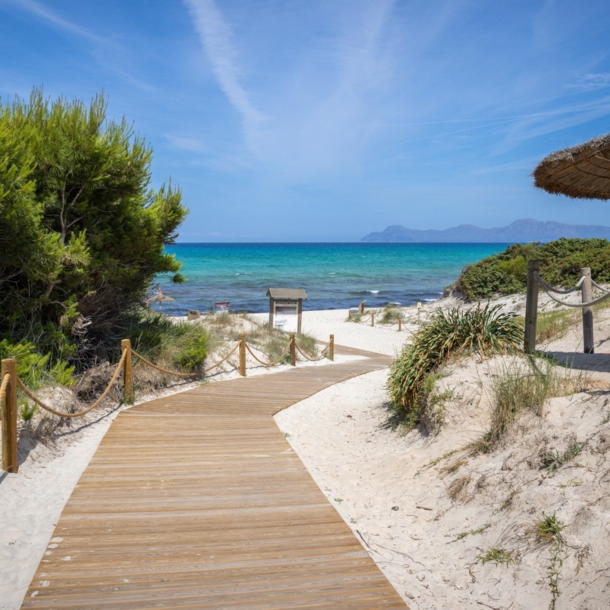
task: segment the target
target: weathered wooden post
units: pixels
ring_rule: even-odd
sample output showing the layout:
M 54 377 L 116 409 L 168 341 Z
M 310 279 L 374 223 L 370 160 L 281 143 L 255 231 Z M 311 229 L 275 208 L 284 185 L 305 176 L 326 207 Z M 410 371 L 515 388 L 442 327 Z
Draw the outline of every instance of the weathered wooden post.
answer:
M 239 372 L 241 376 L 246 376 L 246 343 L 245 334 L 240 334 L 239 353 Z
M 131 344 L 129 339 L 123 339 L 121 344 L 122 350 L 125 354 L 124 367 L 123 374 L 124 372 L 124 395 L 123 400 L 124 404 L 134 404 L 134 390 L 133 386 L 132 363 Z
M 402 326 L 402 320 L 399 316 L 398 321 L 398 330 L 400 333 Z
M 296 349 L 295 334 L 291 332 L 290 337 L 290 363 L 292 366 L 296 366 Z
M 332 361 L 334 361 L 334 334 L 331 334 L 330 337 L 329 343 L 328 358 Z
M 371 314 L 371 326 L 374 327 L 375 325 L 375 314 L 373 311 Z
M 584 353 L 590 354 L 594 354 L 594 339 L 593 316 L 593 311 L 592 307 L 582 307 L 583 332 Z M 588 302 L 592 300 L 591 268 L 581 268 L 581 277 L 585 278 L 581 287 L 582 302 Z
M 528 261 L 528 264 L 525 323 L 524 336 L 524 351 L 527 353 L 533 353 L 536 348 L 536 333 L 539 283 L 535 273 L 539 272 L 540 268 L 540 261 L 536 260 Z
M 17 364 L 15 359 L 3 359 L 1 366 L 1 382 L 7 374 L 10 376 L 6 387 L 6 391 L 2 406 L 2 469 L 9 473 L 18 473 L 18 449 L 17 426 Z

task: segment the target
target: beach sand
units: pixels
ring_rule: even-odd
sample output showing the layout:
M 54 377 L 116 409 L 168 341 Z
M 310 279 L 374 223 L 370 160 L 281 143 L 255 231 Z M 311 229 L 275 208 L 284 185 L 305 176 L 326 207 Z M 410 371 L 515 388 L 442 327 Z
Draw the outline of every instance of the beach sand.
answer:
M 499 359 L 482 362 L 470 359 L 448 370 L 439 387 L 451 389 L 456 398 L 446 405 L 445 425 L 436 437 L 416 430 L 404 435 L 388 426 L 387 371 L 373 372 L 329 388 L 275 415 L 278 423 L 318 484 L 413 610 L 427 608 L 548 608 L 551 597 L 548 581 L 549 545 L 525 553 L 528 526 L 543 513 L 556 513 L 570 526 L 564 531 L 570 557 L 563 564 L 558 608 L 606 609 L 610 579 L 610 502 L 610 482 L 607 459 L 610 431 L 603 421 L 608 408 L 604 391 L 551 400 L 542 426 L 525 418 L 512 443 L 492 454 L 469 457 L 459 450 L 482 435 L 489 421 L 487 386 Z M 39 444 L 27 453 L 17 475 L 4 475 L 0 483 L 0 600 L 1 609 L 18 608 L 31 578 L 49 542 L 58 517 L 80 475 L 118 410 L 108 408 L 102 417 L 99 413 L 85 426 L 76 426 L 50 447 Z M 347 322 L 347 310 L 304 311 L 303 330 L 326 342 L 333 333 L 336 344 L 395 355 L 418 327 L 416 308 L 409 308 L 403 330 Z M 550 477 L 540 470 L 539 453 L 592 437 L 576 464 Z M 507 566 L 476 562 L 491 545 L 506 548 L 519 557 L 516 563 Z M 559 353 L 579 350 L 580 334 L 578 328 L 548 347 Z M 604 309 L 596 318 L 596 338 L 607 339 L 610 334 L 610 316 Z M 522 314 L 525 306 L 522 296 L 495 300 L 504 310 Z M 455 306 L 460 302 L 450 299 L 424 305 L 420 318 L 424 321 L 437 306 Z M 601 386 L 610 384 L 610 372 L 591 373 Z M 271 374 L 285 367 L 276 367 L 270 372 L 262 367 L 249 369 L 248 374 Z M 462 490 L 451 500 L 448 490 L 463 478 Z M 237 375 L 235 369 L 210 377 L 209 382 Z M 541 310 L 554 306 L 541 297 Z M 457 539 L 460 532 L 484 531 Z M 599 351 L 610 350 L 608 343 L 601 343 Z M 307 366 L 333 366 L 325 361 Z

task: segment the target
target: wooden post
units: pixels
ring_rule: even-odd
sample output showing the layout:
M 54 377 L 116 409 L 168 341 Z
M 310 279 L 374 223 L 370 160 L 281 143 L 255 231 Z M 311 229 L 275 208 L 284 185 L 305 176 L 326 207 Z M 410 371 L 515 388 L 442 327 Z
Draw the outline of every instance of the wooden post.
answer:
M 398 321 L 398 330 L 400 333 L 402 326 L 402 320 L 399 316 Z
M 328 358 L 332 361 L 334 361 L 334 334 L 331 334 L 330 337 L 329 343 Z
M 297 301 L 297 317 L 298 315 L 297 324 L 297 333 L 301 335 L 302 321 L 302 300 L 300 297 Z
M 582 308 L 583 330 L 584 353 L 590 354 L 594 354 L 594 339 L 593 316 L 593 311 L 592 307 Z M 581 287 L 582 302 L 587 302 L 592 300 L 591 268 L 581 268 L 581 276 L 585 278 Z
M 245 334 L 240 334 L 239 355 L 239 372 L 241 376 L 246 377 L 246 343 Z
M 526 298 L 526 308 L 524 338 L 524 351 L 527 353 L 533 353 L 536 348 L 536 337 L 537 315 L 538 302 L 539 284 L 534 272 L 539 272 L 540 268 L 540 261 L 536 260 L 528 261 L 527 289 Z
M 17 364 L 15 359 L 3 359 L 1 367 L 1 376 L 3 380 L 6 374 L 10 374 L 10 378 L 7 385 L 5 397 L 2 406 L 2 469 L 9 473 L 18 473 L 18 467 L 17 410 Z
M 274 308 L 275 302 L 273 297 L 270 297 L 269 314 L 269 327 L 273 329 L 274 319 Z
M 129 339 L 123 339 L 121 345 L 122 351 L 126 353 L 124 364 L 124 396 L 123 400 L 124 404 L 134 404 L 134 394 L 132 370 L 131 344 Z
M 375 314 L 373 311 L 371 314 L 371 326 L 374 327 L 375 325 Z
M 290 337 L 290 362 L 292 366 L 296 366 L 296 349 L 295 334 L 291 332 Z

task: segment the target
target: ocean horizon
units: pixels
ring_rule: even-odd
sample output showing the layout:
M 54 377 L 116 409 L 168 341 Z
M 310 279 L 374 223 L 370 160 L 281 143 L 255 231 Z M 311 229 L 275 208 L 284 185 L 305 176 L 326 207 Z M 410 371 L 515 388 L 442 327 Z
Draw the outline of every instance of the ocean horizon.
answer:
M 181 272 L 187 281 L 181 284 L 172 283 L 168 275 L 160 276 L 158 281 L 164 292 L 176 300 L 163 305 L 163 311 L 175 315 L 185 315 L 188 309 L 211 310 L 215 302 L 230 301 L 231 311 L 268 312 L 267 288 L 305 288 L 308 298 L 303 304 L 304 310 L 331 309 L 344 309 L 357 306 L 363 300 L 368 307 L 380 307 L 393 302 L 406 307 L 420 301 L 431 301 L 440 298 L 444 288 L 455 281 L 464 267 L 505 249 L 508 243 L 446 243 L 385 243 L 339 242 L 335 243 L 179 243 L 166 247 L 166 251 L 182 262 Z

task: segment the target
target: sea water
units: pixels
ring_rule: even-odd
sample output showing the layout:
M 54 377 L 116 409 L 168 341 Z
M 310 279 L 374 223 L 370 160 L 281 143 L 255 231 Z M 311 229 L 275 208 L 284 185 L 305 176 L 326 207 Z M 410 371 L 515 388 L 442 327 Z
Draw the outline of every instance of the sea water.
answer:
M 258 312 L 268 311 L 267 289 L 271 287 L 305 288 L 308 299 L 303 303 L 304 309 L 341 309 L 355 307 L 364 300 L 367 307 L 379 307 L 392 302 L 405 306 L 439 298 L 444 288 L 456 280 L 465 266 L 505 249 L 507 244 L 426 244 L 324 243 L 220 244 L 182 243 L 167 247 L 167 252 L 175 255 L 182 263 L 181 272 L 188 280 L 182 284 L 171 283 L 168 275 L 159 277 L 163 292 L 176 300 L 163 306 L 164 312 L 183 316 L 187 309 L 210 310 L 216 302 L 229 301 L 231 310 Z

